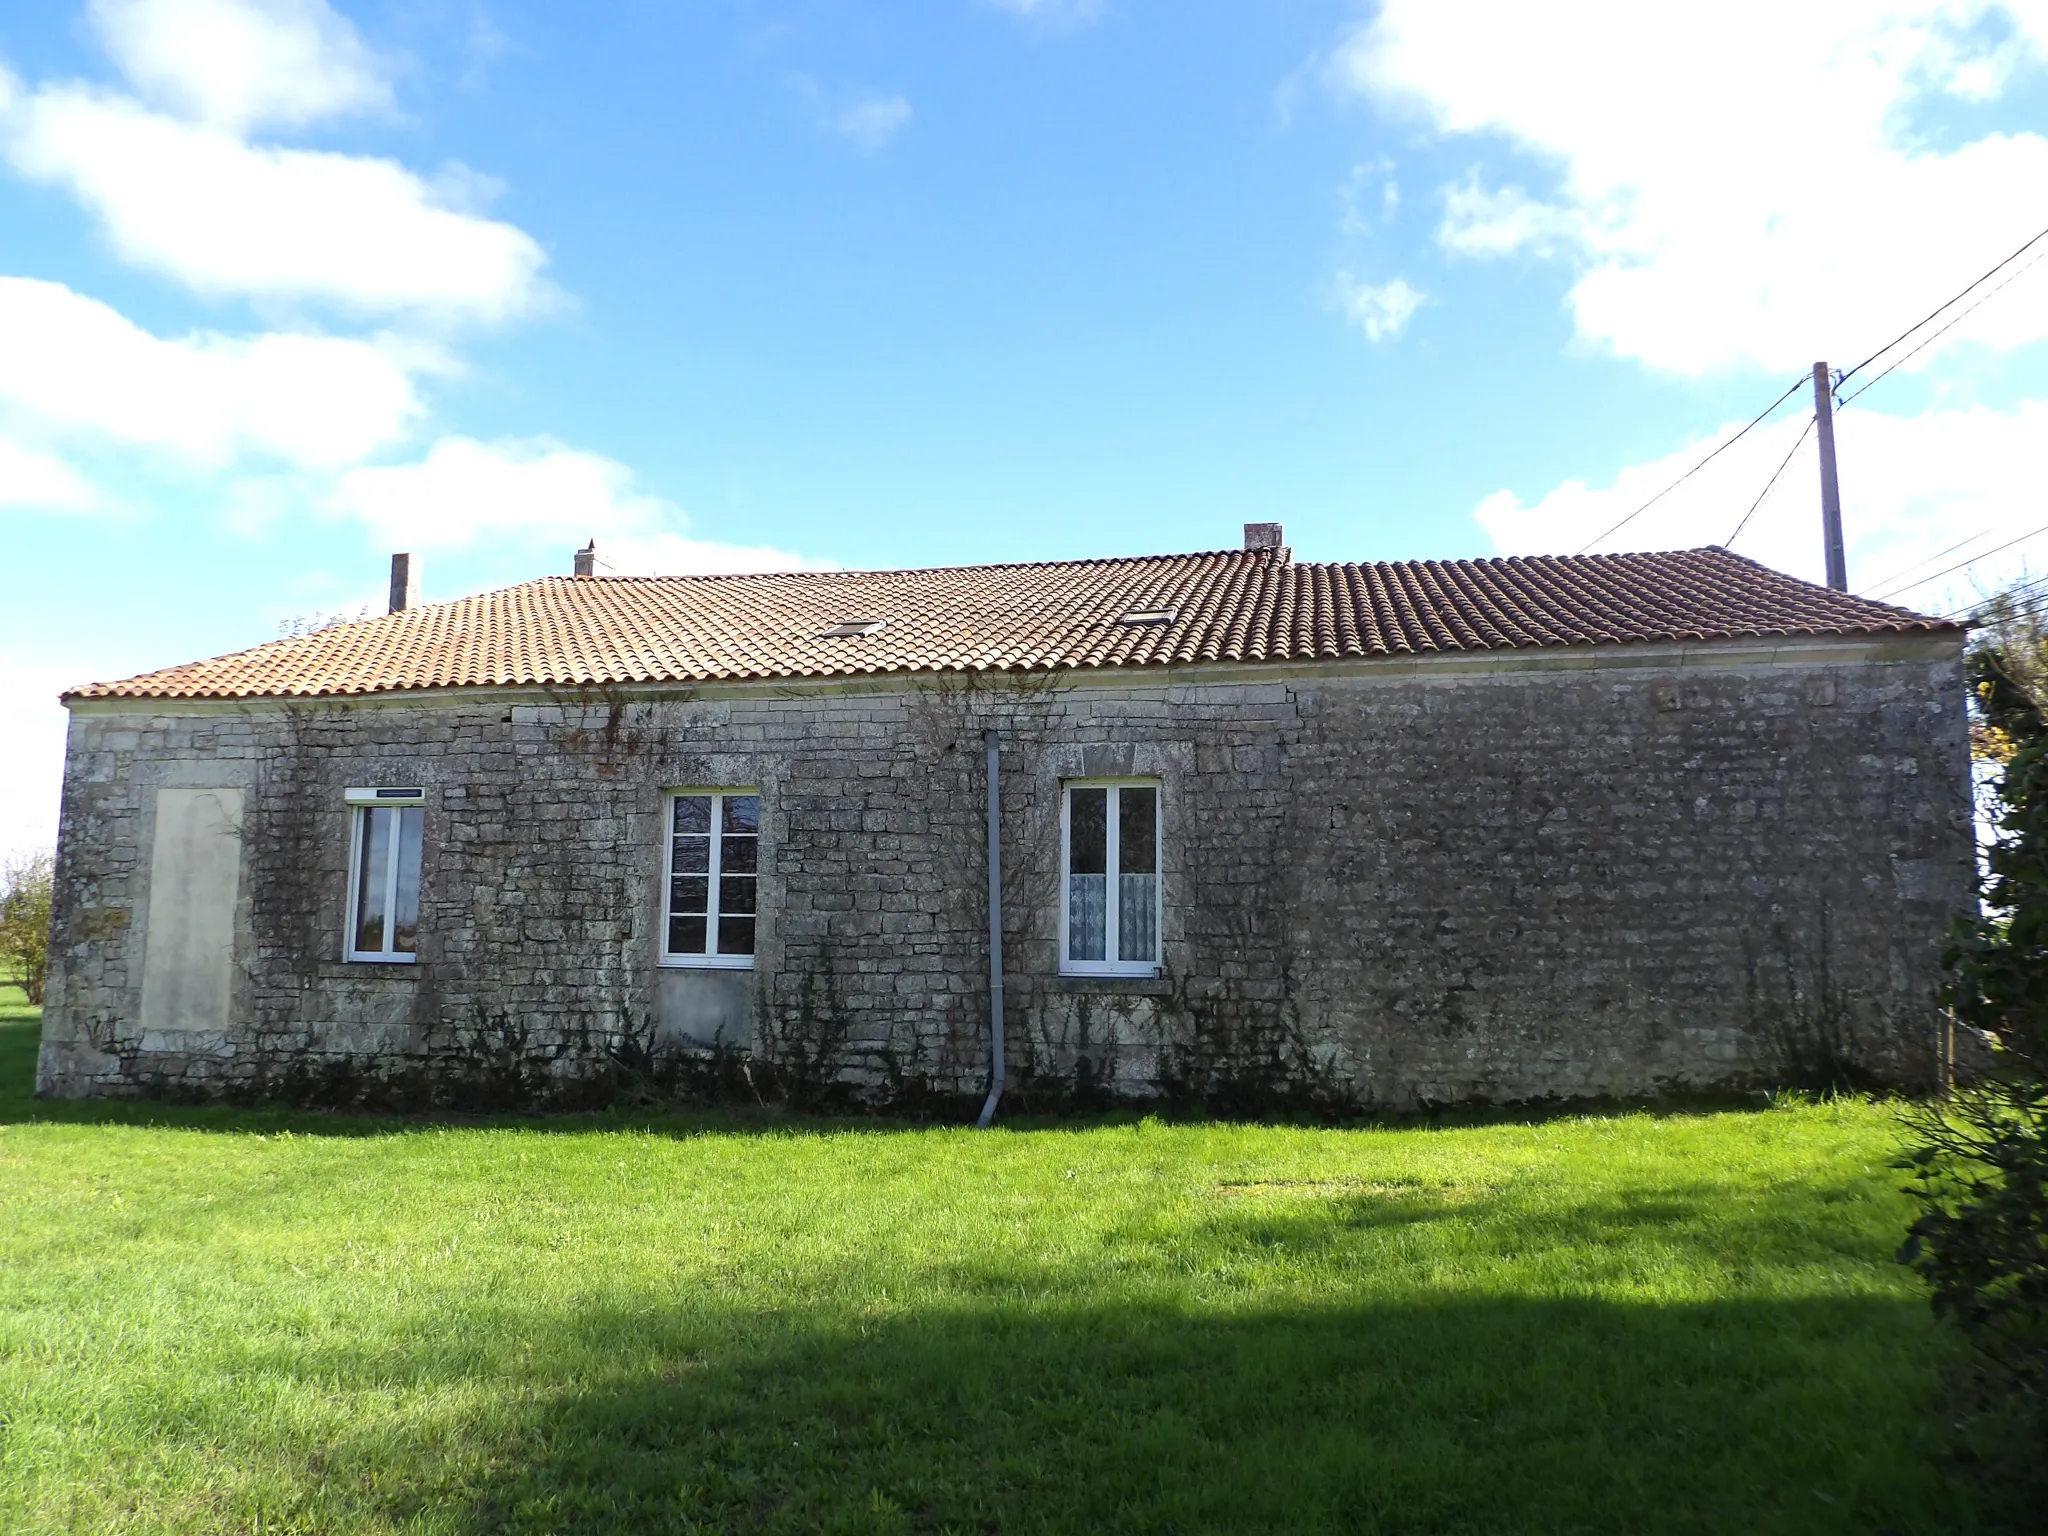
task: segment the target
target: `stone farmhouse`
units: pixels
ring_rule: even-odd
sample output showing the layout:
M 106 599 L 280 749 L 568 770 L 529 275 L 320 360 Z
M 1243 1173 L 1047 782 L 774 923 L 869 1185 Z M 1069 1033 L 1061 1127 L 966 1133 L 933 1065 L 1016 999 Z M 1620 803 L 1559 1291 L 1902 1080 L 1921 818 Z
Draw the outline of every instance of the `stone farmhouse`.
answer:
M 1874 1076 L 1923 1082 L 1933 1068 L 1939 955 L 1948 918 L 1972 898 L 1962 629 L 1791 578 L 1722 550 L 1360 565 L 1296 563 L 1274 524 L 1252 524 L 1243 549 L 1160 557 L 902 571 L 634 578 L 578 573 L 422 607 L 398 557 L 388 615 L 72 693 L 41 1093 L 283 1095 L 335 1101 L 579 1103 L 636 1075 L 876 1105 L 1037 1108 L 1120 1100 L 1335 1108 L 1629 1096 L 1752 1087 L 1797 1074 L 1813 1052 L 1849 1053 Z

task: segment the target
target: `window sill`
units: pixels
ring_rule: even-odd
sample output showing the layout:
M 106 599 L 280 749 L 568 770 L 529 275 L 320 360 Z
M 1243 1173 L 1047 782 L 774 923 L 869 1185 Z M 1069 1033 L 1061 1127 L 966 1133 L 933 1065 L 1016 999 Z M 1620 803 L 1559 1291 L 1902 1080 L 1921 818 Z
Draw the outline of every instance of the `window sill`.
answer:
M 751 956 L 665 956 L 657 962 L 658 968 L 680 970 L 707 970 L 750 971 L 755 969 L 755 959 Z
M 1153 974 L 1062 973 L 1050 979 L 1051 990 L 1063 993 L 1088 993 L 1106 995 L 1167 996 L 1174 992 L 1174 984 L 1170 978 Z
M 343 957 L 343 964 L 353 966 L 361 965 L 378 966 L 410 966 L 417 963 L 417 955 L 401 954 L 349 954 Z

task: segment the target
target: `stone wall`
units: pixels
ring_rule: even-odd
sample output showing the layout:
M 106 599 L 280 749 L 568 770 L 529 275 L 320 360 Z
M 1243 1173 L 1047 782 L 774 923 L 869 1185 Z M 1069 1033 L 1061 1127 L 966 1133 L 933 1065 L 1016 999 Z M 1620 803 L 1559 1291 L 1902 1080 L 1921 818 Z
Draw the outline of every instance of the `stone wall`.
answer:
M 373 1087 L 423 1103 L 475 1096 L 559 1102 L 685 1040 L 722 1043 L 782 1086 L 905 1104 L 979 1092 L 988 1063 L 982 730 L 1002 730 L 1007 1013 L 1015 1102 L 1030 1107 L 1163 1095 L 1227 1110 L 1643 1095 L 1772 1081 L 1800 1021 L 1846 1026 L 1870 1069 L 1903 1081 L 1927 1076 L 1939 952 L 1948 915 L 1969 900 L 1967 758 L 1958 642 L 1949 636 L 1873 643 L 1725 644 L 1000 681 L 547 695 L 486 692 L 342 704 L 81 706 L 71 724 L 40 1090 L 49 1094 L 280 1092 L 345 1100 Z M 1151 776 L 1163 781 L 1163 974 L 1153 981 L 1058 976 L 1058 805 L 1064 778 Z M 658 969 L 663 789 L 757 785 L 764 799 L 758 968 L 735 975 Z M 193 787 L 237 790 L 239 870 L 225 1013 L 202 1018 L 142 1002 L 148 943 L 173 927 L 150 884 L 158 816 Z M 342 963 L 350 785 L 428 787 L 419 963 L 391 967 Z

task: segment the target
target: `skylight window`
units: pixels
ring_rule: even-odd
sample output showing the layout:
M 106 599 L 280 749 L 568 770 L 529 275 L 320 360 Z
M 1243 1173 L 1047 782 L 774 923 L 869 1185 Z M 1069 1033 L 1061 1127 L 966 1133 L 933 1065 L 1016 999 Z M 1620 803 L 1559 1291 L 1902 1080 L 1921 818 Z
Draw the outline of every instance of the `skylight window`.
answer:
M 875 618 L 842 620 L 818 632 L 820 638 L 865 638 L 876 634 L 885 624 L 886 620 Z
M 1177 616 L 1173 608 L 1158 607 L 1154 608 L 1137 608 L 1124 613 L 1117 621 L 1120 625 L 1128 627 L 1163 626 L 1173 623 Z

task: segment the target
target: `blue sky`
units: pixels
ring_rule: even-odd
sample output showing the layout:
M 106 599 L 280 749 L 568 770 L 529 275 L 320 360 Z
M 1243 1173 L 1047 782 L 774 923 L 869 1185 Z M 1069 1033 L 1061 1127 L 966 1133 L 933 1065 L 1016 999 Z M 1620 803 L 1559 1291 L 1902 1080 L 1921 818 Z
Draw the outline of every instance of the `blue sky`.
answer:
M 1678 8 L 1276 0 L 1257 5 L 999 0 L 568 6 L 296 0 L 98 0 L 0 17 L 0 513 L 10 579 L 0 611 L 0 850 L 49 840 L 62 726 L 56 689 L 274 639 L 281 624 L 378 602 L 390 551 L 417 551 L 430 600 L 563 570 L 586 537 L 621 571 L 903 565 L 1141 553 L 1234 545 L 1244 520 L 1282 520 L 1298 558 L 1361 560 L 1575 550 L 1661 487 L 1820 356 L 1845 365 L 1886 341 L 2048 222 L 2048 21 L 2037 7 L 1953 1 Z M 1944 570 L 2048 521 L 2048 275 L 2019 268 L 2012 285 L 1843 414 L 1852 584 L 1933 608 L 2039 560 L 2048 538 Z M 1799 397 L 1715 466 L 1597 548 L 1723 541 L 1802 431 Z M 1803 575 L 1819 573 L 1811 440 L 1735 547 Z

